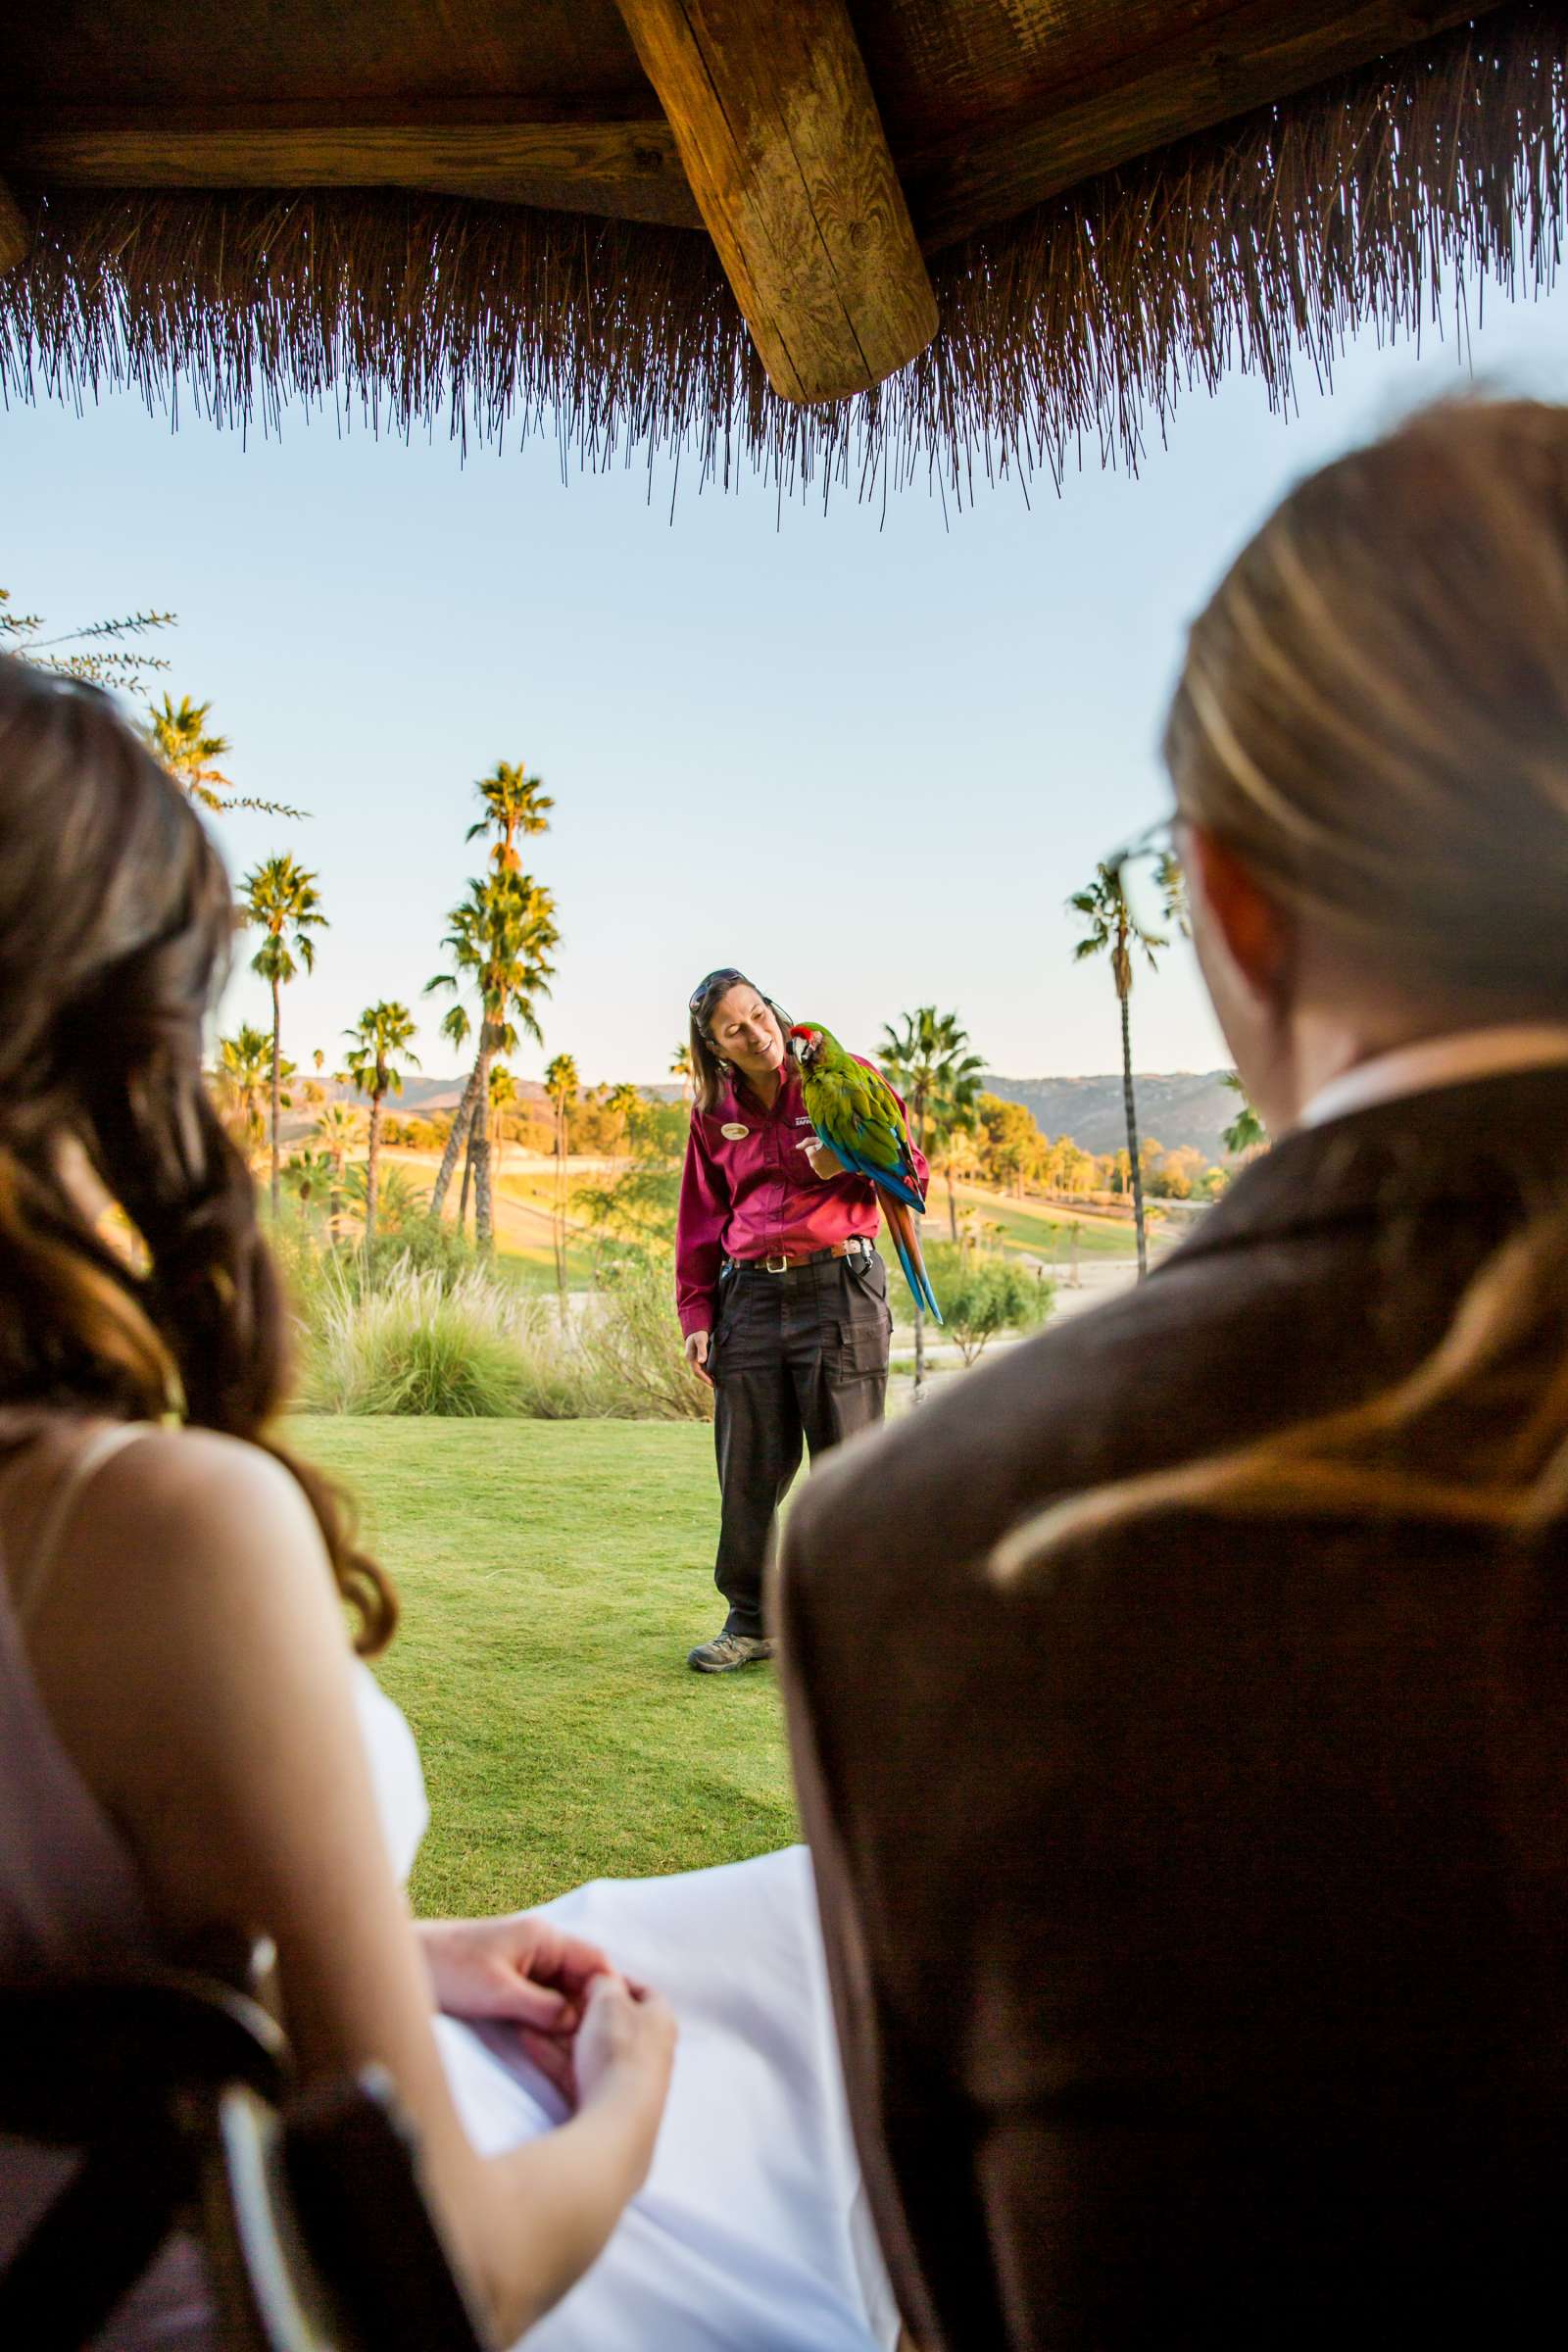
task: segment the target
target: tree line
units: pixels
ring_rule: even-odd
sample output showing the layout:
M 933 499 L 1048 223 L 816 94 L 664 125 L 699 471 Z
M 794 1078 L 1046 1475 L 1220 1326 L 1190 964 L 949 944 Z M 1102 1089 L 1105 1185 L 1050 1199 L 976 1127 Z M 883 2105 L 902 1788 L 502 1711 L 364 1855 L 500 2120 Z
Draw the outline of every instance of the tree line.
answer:
M 458 1111 L 446 1118 L 391 1122 L 384 1105 L 401 1093 L 417 1026 L 406 1004 L 379 999 L 348 1032 L 336 1083 L 353 1086 L 368 1104 L 362 1210 L 367 1247 L 375 1239 L 382 1142 L 415 1140 L 441 1153 L 426 1211 L 439 1221 L 461 1161 L 460 1227 L 466 1229 L 471 1194 L 477 1247 L 495 1248 L 494 1146 L 508 1138 L 554 1156 L 557 1281 L 564 1293 L 568 1194 L 565 1160 L 575 1152 L 616 1159 L 643 1096 L 629 1083 L 584 1091 L 572 1055 L 558 1054 L 545 1068 L 544 1110 L 521 1102 L 506 1059 L 525 1036 L 542 1045 L 540 1003 L 549 997 L 560 940 L 554 894 L 523 869 L 519 841 L 548 831 L 553 800 L 523 764 L 501 761 L 477 786 L 482 808 L 466 839 L 486 843 L 484 866 L 447 916 L 443 965 L 425 989 L 451 998 L 438 1032 L 469 1063 Z M 1048 1139 L 1025 1107 L 980 1091 L 981 1063 L 956 1012 L 923 1004 L 885 1029 L 875 1055 L 907 1102 L 914 1138 L 944 1178 L 952 1240 L 959 1240 L 955 1186 L 961 1180 L 1074 1198 L 1131 1196 L 1140 1274 L 1147 1270 L 1146 1197 L 1210 1198 L 1227 1179 L 1189 1147 L 1170 1152 L 1139 1132 L 1131 1039 L 1134 974 L 1188 929 L 1182 871 L 1161 827 L 1108 859 L 1067 904 L 1087 924 L 1074 957 L 1106 957 L 1119 1009 L 1126 1144 L 1113 1154 L 1085 1152 L 1069 1136 Z M 240 886 L 241 919 L 262 936 L 250 964 L 270 990 L 270 1034 L 246 1025 L 220 1042 L 214 1089 L 250 1149 L 268 1143 L 270 1199 L 275 1216 L 285 1180 L 280 1112 L 299 1102 L 317 1109 L 316 1152 L 292 1155 L 290 1187 L 304 1199 L 316 1188 L 335 1203 L 351 1190 L 346 1161 L 360 1139 L 355 1105 L 326 1100 L 321 1052 L 314 1054 L 316 1077 L 301 1077 L 282 1051 L 282 993 L 300 971 L 314 968 L 316 933 L 327 927 L 316 875 L 287 851 L 258 862 Z M 0 646 L 56 674 L 143 699 L 142 739 L 196 805 L 211 814 L 241 808 L 301 820 L 304 810 L 241 795 L 220 765 L 232 745 L 211 725 L 211 702 L 146 694 L 146 678 L 172 666 L 145 642 L 173 625 L 174 615 L 150 610 L 51 634 L 40 614 L 16 611 L 0 589 Z M 1267 1144 L 1257 1113 L 1244 1097 L 1223 1142 L 1243 1156 Z M 690 1088 L 690 1051 L 679 1045 L 669 1070 Z

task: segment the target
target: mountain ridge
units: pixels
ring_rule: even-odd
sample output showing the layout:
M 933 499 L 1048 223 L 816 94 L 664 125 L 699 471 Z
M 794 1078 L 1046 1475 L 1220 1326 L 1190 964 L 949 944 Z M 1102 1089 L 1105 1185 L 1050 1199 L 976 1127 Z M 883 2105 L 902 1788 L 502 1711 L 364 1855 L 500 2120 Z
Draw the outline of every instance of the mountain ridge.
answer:
M 1084 1150 L 1098 1153 L 1116 1152 L 1127 1143 L 1121 1073 L 1074 1077 L 1014 1078 L 988 1072 L 981 1079 L 982 1088 L 1003 1100 L 1023 1104 L 1050 1140 L 1067 1135 Z M 1223 1164 L 1228 1157 L 1221 1135 L 1242 1107 L 1237 1094 L 1224 1083 L 1227 1070 L 1203 1072 L 1135 1073 L 1134 1084 L 1140 1137 L 1156 1141 L 1168 1151 L 1186 1147 L 1200 1151 L 1207 1160 Z
M 1085 1151 L 1112 1153 L 1126 1143 L 1120 1073 L 1069 1077 L 1046 1076 L 1019 1078 L 987 1071 L 980 1080 L 984 1091 L 1024 1105 L 1049 1139 L 1068 1135 Z M 1240 1105 L 1237 1096 L 1223 1084 L 1224 1071 L 1137 1074 L 1134 1078 L 1140 1132 L 1170 1150 L 1191 1146 L 1212 1162 L 1226 1159 L 1221 1131 L 1235 1119 Z M 457 1108 L 466 1078 L 409 1073 L 402 1094 L 388 1099 L 388 1111 L 406 1116 Z M 518 1102 L 543 1105 L 547 1099 L 539 1081 L 517 1080 Z M 678 1098 L 682 1087 L 667 1080 L 644 1087 L 643 1092 L 666 1101 Z M 349 1088 L 346 1099 L 365 1101 Z

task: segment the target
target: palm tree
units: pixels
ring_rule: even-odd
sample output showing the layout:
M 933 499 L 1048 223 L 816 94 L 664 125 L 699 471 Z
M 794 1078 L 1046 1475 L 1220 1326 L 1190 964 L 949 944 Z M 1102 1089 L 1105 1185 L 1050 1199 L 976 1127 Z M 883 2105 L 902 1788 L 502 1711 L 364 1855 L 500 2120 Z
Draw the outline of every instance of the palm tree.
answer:
M 435 1185 L 428 1196 L 429 1212 L 438 1219 L 450 1180 L 460 1154 L 464 1154 L 464 1170 L 458 1221 L 460 1235 L 466 1231 L 469 1185 L 472 1172 L 471 1146 L 475 1091 L 471 1072 L 459 1105 L 452 1118 Z M 461 1057 L 471 1034 L 471 1020 L 462 1001 L 454 1003 L 443 1016 L 438 1029 Z M 427 985 L 426 993 L 441 983 L 433 981 Z
M 469 898 L 448 912 L 451 929 L 442 942 L 451 954 L 454 969 L 435 975 L 425 986 L 425 995 L 441 990 L 456 991 L 474 982 L 484 960 L 483 922 L 477 906 L 486 886 L 477 880 L 469 882 Z M 476 1064 L 471 1067 L 451 1125 L 431 1194 L 431 1216 L 439 1219 L 460 1153 L 470 1141 L 478 1091 Z M 451 1005 L 439 1023 L 440 1033 L 462 1054 L 474 1032 L 468 1009 L 460 1000 Z
M 540 834 L 549 829 L 548 811 L 556 806 L 552 798 L 542 792 L 542 778 L 525 774 L 524 767 L 501 761 L 488 777 L 478 780 L 476 787 L 485 805 L 485 813 L 470 827 L 466 838 L 470 841 L 489 832 L 497 837 L 490 854 L 490 861 L 497 872 L 516 872 L 521 862 L 515 846 L 516 835 Z
M 370 1109 L 365 1205 L 364 1246 L 368 1252 L 373 1243 L 377 1200 L 377 1183 L 383 1102 L 388 1094 L 401 1095 L 405 1076 L 392 1057 L 403 1056 L 416 1069 L 419 1060 L 408 1051 L 417 1027 L 405 1005 L 395 1001 L 379 1001 L 364 1010 L 356 1027 L 344 1033 L 351 1040 L 346 1063 L 359 1091 L 369 1098 Z
M 689 1103 L 695 1100 L 695 1070 L 689 1043 L 683 1043 L 676 1049 L 669 1065 L 670 1074 L 677 1077 L 682 1081 L 685 1098 Z
M 955 1136 L 974 1134 L 984 1059 L 968 1050 L 971 1042 L 956 1011 L 940 1014 L 929 1004 L 904 1016 L 901 1034 L 886 1026 L 878 1057 L 912 1108 L 916 1144 L 943 1159 L 953 1242 L 958 1241 L 951 1146 Z
M 477 1053 L 432 1192 L 432 1214 L 438 1218 L 460 1149 L 471 1123 L 476 1205 L 476 1238 L 482 1248 L 494 1245 L 489 1156 L 489 1071 L 495 1054 L 515 1051 L 520 1030 L 542 1044 L 535 1000 L 548 995 L 554 968 L 549 956 L 559 943 L 552 894 L 523 873 L 498 871 L 470 883 L 467 898 L 449 913 L 450 930 L 443 941 L 455 967 L 428 982 L 426 991 L 473 986 L 480 1007 Z
M 182 696 L 177 708 L 167 691 L 159 704 L 150 706 L 143 739 L 164 766 L 199 806 L 217 812 L 228 806 L 234 785 L 215 764 L 232 749 L 230 739 L 205 730 L 212 703 L 194 704 L 188 696 Z
M 955 1132 L 973 1129 L 983 1059 L 967 1050 L 971 1042 L 956 1011 L 939 1014 L 934 1005 L 924 1005 L 903 1016 L 900 1031 L 887 1024 L 877 1056 L 889 1078 L 905 1098 L 910 1116 L 913 1139 L 920 1152 L 942 1152 Z M 916 1395 L 924 1386 L 924 1316 L 917 1300 L 914 1311 Z M 952 1235 L 958 1240 L 951 1161 L 947 1181 Z
M 579 1080 L 575 1062 L 569 1054 L 562 1054 L 555 1057 L 546 1068 L 544 1081 L 547 1095 L 555 1106 L 557 1125 L 557 1195 L 556 1254 L 558 1286 L 563 1321 L 565 1313 L 566 1192 L 565 1158 L 566 1154 L 566 1114 L 569 1103 L 575 1100 L 579 1090 Z
M 277 804 L 236 794 L 231 780 L 215 764 L 232 749 L 229 738 L 206 731 L 211 700 L 198 705 L 183 695 L 176 707 L 167 690 L 158 705 L 149 707 L 147 723 L 141 737 L 167 771 L 199 806 L 213 813 L 239 808 L 302 818 L 306 812 Z
M 314 1133 L 331 1164 L 333 1179 L 329 1199 L 329 1221 L 335 1226 L 341 1212 L 345 1163 L 349 1153 L 358 1150 L 363 1137 L 363 1113 L 358 1105 L 340 1102 L 328 1104 L 317 1120 Z
M 302 1220 L 313 1202 L 325 1199 L 330 1200 L 339 1175 L 327 1153 L 308 1151 L 291 1158 L 282 1171 L 282 1186 L 299 1201 Z
M 624 1146 L 631 1120 L 641 1102 L 640 1089 L 628 1082 L 619 1082 L 609 1090 L 605 1106 L 616 1122 L 616 1145 L 613 1156 L 617 1158 Z
M 244 879 L 243 920 L 265 931 L 264 943 L 250 966 L 270 984 L 272 1004 L 271 1151 L 270 1183 L 271 1205 L 274 1218 L 279 1205 L 280 989 L 295 978 L 300 965 L 313 970 L 315 948 L 311 930 L 326 927 L 316 887 L 317 875 L 298 866 L 290 854 L 284 853 L 262 862 Z
M 1104 953 L 1109 956 L 1120 1012 L 1128 1169 L 1133 1193 L 1139 1280 L 1147 1275 L 1147 1239 L 1130 1035 L 1130 1001 L 1134 972 L 1133 954 L 1138 949 L 1152 968 L 1156 964 L 1156 952 L 1169 944 L 1168 934 L 1151 930 L 1135 916 L 1124 886 L 1123 858 L 1098 864 L 1093 882 L 1069 900 L 1070 908 L 1086 918 L 1090 928 L 1073 950 L 1077 961 Z M 1160 877 L 1167 912 L 1179 920 L 1179 909 L 1174 900 L 1179 870 L 1170 859 L 1161 861 Z
M 407 1230 L 416 1216 L 422 1216 L 426 1206 L 426 1195 L 413 1181 L 406 1170 L 394 1163 L 381 1173 L 377 1193 L 377 1228 L 384 1234 L 398 1234 Z M 344 1196 L 351 1209 L 365 1214 L 367 1169 L 357 1164 L 346 1168 L 343 1183 Z
M 266 1032 L 244 1023 L 233 1036 L 220 1039 L 220 1059 L 216 1074 L 220 1108 L 238 1118 L 247 1152 L 257 1151 L 264 1140 L 266 1131 L 263 1105 L 271 1058 L 272 1045 Z
M 470 1192 L 474 1167 L 474 1136 L 477 1108 L 476 1102 L 468 1116 L 466 1130 L 466 1143 L 457 1223 L 460 1236 L 466 1236 Z
M 496 1063 L 491 1067 L 489 1083 L 489 1100 L 491 1114 L 496 1122 L 492 1137 L 496 1150 L 496 1163 L 499 1170 L 502 1159 L 503 1134 L 499 1123 L 500 1115 L 506 1106 L 516 1101 L 516 1086 L 512 1072 L 504 1063 Z
M 466 840 L 495 835 L 489 862 L 495 877 L 520 876 L 516 837 L 547 832 L 554 800 L 542 791 L 542 778 L 527 775 L 524 765 L 499 761 L 490 775 L 475 782 L 485 812 L 469 827 Z M 459 1214 L 460 1231 L 465 1228 L 470 1176 L 478 1193 L 479 1163 L 484 1162 L 485 1210 L 476 1209 L 476 1238 L 489 1239 L 489 1120 L 496 1103 L 487 1098 L 476 1061 L 453 1125 L 430 1198 L 432 1214 L 439 1217 L 459 1154 L 466 1148 Z M 456 1004 L 442 1022 L 442 1031 L 461 1052 L 471 1030 L 467 1012 Z M 514 1050 L 516 1030 L 508 1023 L 496 1042 L 498 1050 Z M 448 975 L 431 982 L 429 988 L 457 983 Z M 470 896 L 477 894 L 483 885 L 470 883 Z M 542 980 L 536 992 L 549 994 Z M 538 1039 L 537 1026 L 529 1032 Z

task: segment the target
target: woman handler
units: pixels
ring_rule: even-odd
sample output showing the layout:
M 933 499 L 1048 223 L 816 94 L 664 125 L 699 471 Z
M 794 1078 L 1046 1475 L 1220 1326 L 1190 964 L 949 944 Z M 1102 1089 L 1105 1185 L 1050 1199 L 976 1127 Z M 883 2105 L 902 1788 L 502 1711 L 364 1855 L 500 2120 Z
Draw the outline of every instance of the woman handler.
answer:
M 723 1630 L 688 1653 L 691 1667 L 705 1673 L 733 1671 L 772 1654 L 762 1624 L 762 1583 L 775 1537 L 778 1508 L 802 1460 L 803 1440 L 812 1455 L 884 1417 L 891 1325 L 885 1268 L 873 1246 L 880 1216 L 872 1184 L 843 1173 L 832 1153 L 818 1144 L 784 1039 L 789 1020 L 738 969 L 710 972 L 690 999 L 690 1046 L 695 1094 L 677 1226 L 677 1307 L 691 1366 L 715 1389 L 715 1443 L 722 1510 L 714 1580 L 728 1607 Z M 922 1195 L 929 1172 L 917 1151 L 914 1160 Z

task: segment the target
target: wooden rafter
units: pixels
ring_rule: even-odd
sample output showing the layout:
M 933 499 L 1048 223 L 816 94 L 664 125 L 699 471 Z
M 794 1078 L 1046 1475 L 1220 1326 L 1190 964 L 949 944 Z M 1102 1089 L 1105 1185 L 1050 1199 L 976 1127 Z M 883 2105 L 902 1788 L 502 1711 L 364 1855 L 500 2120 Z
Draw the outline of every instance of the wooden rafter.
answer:
M 1063 90 L 1050 110 L 901 163 L 923 250 L 935 252 L 1125 162 L 1349 71 L 1495 9 L 1500 0 L 1366 0 L 1348 8 L 1342 0 L 1244 0 L 1199 39 L 1174 24 L 1136 61 L 1121 60 L 1114 74 Z
M 208 108 L 196 121 L 133 110 L 59 116 L 0 128 L 0 153 L 10 171 L 59 185 L 176 188 L 406 187 L 697 226 L 702 221 L 663 115 L 585 122 L 564 110 L 500 118 L 494 109 L 426 106 L 407 122 L 341 106 Z
M 921 351 L 937 330 L 936 305 L 857 41 L 842 0 L 617 0 L 641 63 L 665 110 L 686 173 L 771 384 L 786 399 L 810 404 L 870 389 Z

